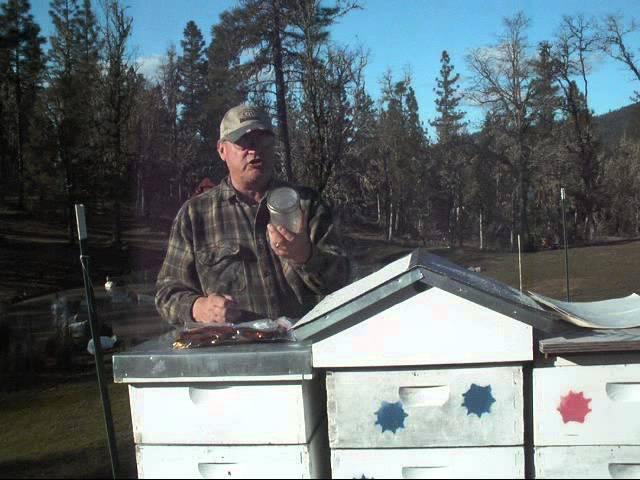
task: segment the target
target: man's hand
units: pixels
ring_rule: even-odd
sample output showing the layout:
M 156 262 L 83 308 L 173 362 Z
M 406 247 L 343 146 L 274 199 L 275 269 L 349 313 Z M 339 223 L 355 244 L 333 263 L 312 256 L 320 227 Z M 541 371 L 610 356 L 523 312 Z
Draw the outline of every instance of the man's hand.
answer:
M 195 321 L 201 323 L 232 323 L 240 318 L 241 312 L 236 301 L 229 295 L 221 295 L 211 294 L 206 297 L 199 297 L 194 303 L 192 309 L 192 314 Z
M 268 224 L 267 229 L 271 247 L 278 256 L 296 264 L 303 264 L 307 262 L 311 256 L 312 248 L 308 235 L 305 229 L 298 233 L 293 233 L 281 226 L 276 226 L 272 224 Z

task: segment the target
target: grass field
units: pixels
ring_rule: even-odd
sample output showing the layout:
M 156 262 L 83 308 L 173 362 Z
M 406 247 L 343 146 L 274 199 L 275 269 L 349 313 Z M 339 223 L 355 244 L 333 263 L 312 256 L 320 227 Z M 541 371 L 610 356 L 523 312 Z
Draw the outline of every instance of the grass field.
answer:
M 108 453 L 102 406 L 95 376 L 86 375 L 41 389 L 33 389 L 0 396 L 0 424 L 2 428 L 0 439 L 0 478 L 111 478 L 111 468 Z M 137 477 L 127 388 L 124 384 L 112 384 L 108 386 L 121 467 L 120 474 L 124 477 L 133 478 Z
M 9 393 L 0 393 L 0 478 L 102 478 L 111 476 L 101 405 L 93 368 L 85 368 L 82 374 L 53 376 L 44 372 L 27 388 Z M 54 222 L 29 218 L 23 221 L 13 213 L 0 211 L 0 219 L 8 228 L 0 240 L 0 269 L 3 273 L 0 283 L 0 301 L 22 295 L 32 296 L 50 292 L 56 288 L 80 287 L 81 280 L 76 248 L 65 244 L 63 230 Z M 571 275 L 570 288 L 572 301 L 588 301 L 625 296 L 640 291 L 640 240 L 571 249 L 569 258 Z M 96 282 L 104 281 L 104 274 L 121 272 L 125 266 L 155 271 L 162 256 L 166 234 L 132 221 L 124 234 L 130 248 L 124 256 L 109 249 L 106 230 L 100 230 L 91 253 Z M 522 255 L 523 289 L 560 299 L 565 299 L 564 252 L 559 249 Z M 404 241 L 386 242 L 373 229 L 350 230 L 346 238 L 348 248 L 361 274 L 374 270 L 418 247 L 419 243 Z M 475 248 L 430 250 L 465 267 L 480 267 L 481 273 L 519 288 L 518 259 L 516 254 L 481 251 Z M 109 386 L 123 476 L 135 477 L 136 471 L 127 388 L 120 383 Z M 44 304 L 42 315 L 49 315 L 48 306 Z

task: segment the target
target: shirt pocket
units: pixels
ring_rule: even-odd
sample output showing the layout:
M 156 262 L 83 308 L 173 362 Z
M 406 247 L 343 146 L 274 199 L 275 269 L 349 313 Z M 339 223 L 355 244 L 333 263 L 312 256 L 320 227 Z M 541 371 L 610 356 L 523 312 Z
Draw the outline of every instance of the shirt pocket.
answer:
M 227 241 L 200 248 L 196 251 L 197 267 L 203 289 L 205 294 L 228 294 L 232 295 L 244 292 L 246 289 L 246 272 L 240 244 L 236 242 Z

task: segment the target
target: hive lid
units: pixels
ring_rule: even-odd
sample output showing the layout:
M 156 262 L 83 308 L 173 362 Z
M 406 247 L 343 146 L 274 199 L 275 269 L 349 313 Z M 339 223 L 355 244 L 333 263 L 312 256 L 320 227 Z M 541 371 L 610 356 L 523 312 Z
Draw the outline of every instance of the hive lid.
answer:
M 310 345 L 304 342 L 254 343 L 179 350 L 172 349 L 172 344 L 179 334 L 178 329 L 141 344 L 125 352 L 113 355 L 113 370 L 115 382 L 128 383 L 154 382 L 199 381 L 215 382 L 220 381 L 258 381 L 281 380 L 295 378 L 299 380 L 308 379 L 313 376 Z
M 431 288 L 435 287 L 476 303 L 543 331 L 548 332 L 556 331 L 560 327 L 554 315 L 545 310 L 527 295 L 503 283 L 467 269 L 423 249 L 416 249 L 412 253 L 393 262 L 374 273 L 355 282 L 329 295 L 295 325 L 296 337 L 301 340 L 320 341 L 361 322 L 375 314 Z

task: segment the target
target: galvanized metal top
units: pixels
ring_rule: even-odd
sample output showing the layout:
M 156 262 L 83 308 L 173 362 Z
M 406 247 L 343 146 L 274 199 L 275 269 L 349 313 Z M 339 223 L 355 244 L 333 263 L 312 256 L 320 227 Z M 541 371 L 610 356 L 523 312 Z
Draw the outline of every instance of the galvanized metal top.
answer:
M 564 328 L 556 315 L 545 310 L 527 295 L 498 281 L 468 270 L 439 256 L 430 253 L 424 249 L 416 249 L 409 255 L 393 262 L 380 270 L 328 296 L 294 326 L 297 338 L 315 342 L 320 341 L 365 320 L 375 314 L 425 290 L 434 287 L 438 288 L 481 305 L 545 332 L 555 332 Z
M 175 330 L 139 345 L 129 351 L 113 355 L 113 367 L 114 379 L 116 383 L 201 382 L 233 382 L 295 380 L 311 379 L 313 375 L 310 344 L 297 342 L 255 343 L 180 350 L 173 350 L 172 345 L 180 331 Z

